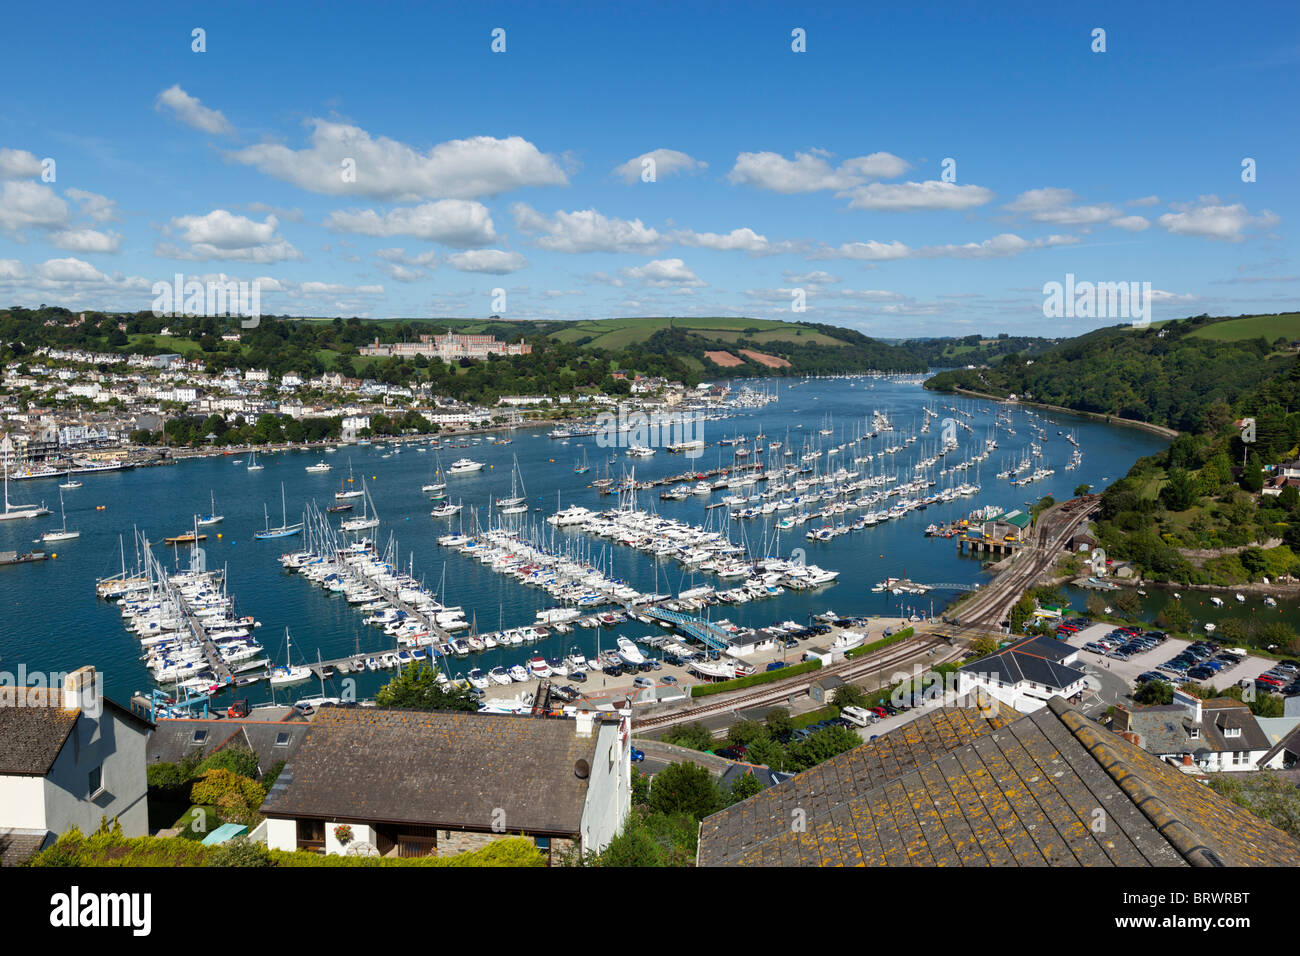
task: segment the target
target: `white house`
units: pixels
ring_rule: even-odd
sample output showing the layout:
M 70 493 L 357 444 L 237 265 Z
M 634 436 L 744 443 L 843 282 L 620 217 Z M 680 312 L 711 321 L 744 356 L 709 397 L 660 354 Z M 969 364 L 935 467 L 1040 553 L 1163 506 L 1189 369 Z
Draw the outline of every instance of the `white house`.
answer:
M 104 697 L 94 667 L 86 666 L 64 676 L 56 688 L 0 685 L 0 860 L 7 864 L 17 863 L 74 826 L 87 833 L 97 829 L 102 819 L 117 820 L 126 836 L 142 836 L 148 833 L 146 758 L 146 742 L 152 724 Z
M 957 694 L 962 697 L 980 690 L 1022 713 L 1031 713 L 1044 707 L 1052 697 L 1057 696 L 1076 703 L 1087 688 L 1088 674 L 1072 665 L 1078 660 L 1078 649 L 1056 639 L 1035 637 L 1021 641 L 987 657 L 972 662 L 957 670 Z
M 1259 769 L 1273 759 L 1273 743 L 1259 726 L 1248 705 L 1232 698 L 1201 699 L 1181 690 L 1175 690 L 1172 704 L 1143 707 L 1133 710 L 1117 709 L 1112 722 L 1112 729 L 1145 750 L 1181 767 L 1188 772 L 1233 772 Z

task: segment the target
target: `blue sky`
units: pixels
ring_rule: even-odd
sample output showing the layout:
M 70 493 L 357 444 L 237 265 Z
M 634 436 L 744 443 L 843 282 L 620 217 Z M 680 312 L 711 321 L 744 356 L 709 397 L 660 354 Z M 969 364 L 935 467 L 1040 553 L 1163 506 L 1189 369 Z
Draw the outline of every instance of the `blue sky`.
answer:
M 0 44 L 7 90 L 0 102 L 0 303 L 116 309 L 149 309 L 154 282 L 222 275 L 261 282 L 264 312 L 375 317 L 489 314 L 494 289 L 506 289 L 506 318 L 572 318 L 618 315 L 743 315 L 828 322 L 883 337 L 983 333 L 1071 335 L 1111 320 L 1043 318 L 1044 283 L 1077 280 L 1150 282 L 1153 318 L 1295 309 L 1300 273 L 1294 254 L 1300 17 L 1292 4 L 1165 5 L 1142 12 L 1117 3 L 1044 10 L 1037 4 L 957 4 L 878 11 L 866 5 L 679 5 L 481 4 L 468 11 L 425 4 L 222 4 L 185 9 L 140 3 L 124 14 L 94 4 L 22 5 L 9 10 Z M 1256 160 L 1256 182 L 1242 182 L 1243 158 Z M 493 29 L 505 29 L 505 53 L 491 52 Z M 806 31 L 806 52 L 791 51 L 793 29 Z M 206 52 L 192 51 L 192 29 L 205 30 Z M 656 160 L 654 182 L 641 181 L 644 157 Z M 1105 53 L 1092 52 L 1094 28 L 1105 29 Z M 806 312 L 793 312 L 794 290 L 803 289 Z

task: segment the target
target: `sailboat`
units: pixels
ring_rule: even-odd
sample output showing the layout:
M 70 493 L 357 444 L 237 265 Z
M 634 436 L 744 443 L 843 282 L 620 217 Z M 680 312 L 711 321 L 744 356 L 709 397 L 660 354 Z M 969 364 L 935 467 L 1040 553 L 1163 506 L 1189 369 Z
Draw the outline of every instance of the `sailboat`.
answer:
M 273 529 L 269 525 L 269 514 L 264 503 L 264 514 L 266 514 L 266 530 L 254 532 L 255 539 L 263 540 L 287 537 L 299 534 L 303 527 L 302 521 L 290 526 L 287 521 L 284 486 L 282 481 L 282 526 Z
M 12 447 L 10 439 L 6 436 L 3 443 L 0 447 L 0 455 L 4 462 L 4 511 L 0 513 L 0 521 L 39 517 L 51 514 L 50 510 L 41 505 L 16 505 L 11 503 L 8 497 L 8 462 Z
M 198 516 L 195 523 L 199 526 L 209 526 L 217 524 L 224 520 L 224 516 L 216 513 L 215 508 L 215 493 L 213 490 L 211 501 L 211 511 L 206 515 Z
M 432 500 L 439 500 L 445 498 L 447 485 L 443 477 L 440 455 L 435 452 L 436 468 L 433 477 L 433 481 L 423 485 L 421 491 L 429 495 Z
M 345 520 L 341 524 L 341 529 L 346 532 L 355 532 L 373 529 L 379 525 L 379 519 L 375 510 L 372 497 L 370 496 L 363 480 L 363 512 L 362 516 Z
M 286 651 L 286 665 L 276 667 L 271 671 L 269 682 L 271 686 L 279 686 L 303 681 L 309 679 L 312 675 L 311 669 L 306 666 L 293 666 L 290 657 L 290 648 L 291 644 L 289 632 L 286 627 L 285 641 Z
M 247 467 L 247 471 L 258 471 L 263 470 L 264 466 L 256 461 L 256 453 L 254 449 L 250 454 L 249 461 Z
M 511 497 L 497 499 L 496 503 L 502 515 L 525 513 L 528 511 L 526 490 L 523 486 L 523 481 L 516 455 L 514 457 L 512 472 L 512 486 Z
M 587 459 L 585 447 L 584 446 L 581 462 L 575 465 L 573 472 L 580 475 L 587 473 L 590 469 Z
M 60 506 L 62 518 L 62 529 L 58 531 L 47 531 L 41 535 L 40 540 L 43 543 L 53 542 L 78 538 L 81 532 L 77 531 L 69 531 L 66 526 L 66 513 L 64 509 L 62 490 L 60 493 Z
M 336 500 L 343 500 L 360 497 L 364 497 L 364 491 L 355 489 L 349 490 L 341 486 L 341 490 L 335 494 Z M 353 484 L 355 479 L 352 474 L 351 462 L 349 458 L 349 476 L 346 480 L 346 484 Z

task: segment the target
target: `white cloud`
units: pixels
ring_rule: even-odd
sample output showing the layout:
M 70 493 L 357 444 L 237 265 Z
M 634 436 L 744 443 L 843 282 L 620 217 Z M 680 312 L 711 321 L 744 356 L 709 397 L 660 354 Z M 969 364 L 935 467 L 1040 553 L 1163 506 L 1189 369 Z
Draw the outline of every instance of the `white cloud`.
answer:
M 1011 257 L 1028 251 L 1059 246 L 1075 244 L 1081 240 L 1074 236 L 1054 235 L 1031 240 L 1027 240 L 1011 233 L 1004 233 L 978 243 L 952 244 L 924 247 L 916 251 L 919 257 L 936 258 L 940 257 L 972 259 L 997 258 Z
M 523 203 L 518 203 L 510 207 L 518 228 L 527 233 L 539 236 L 534 242 L 538 247 L 552 251 L 572 253 L 591 252 L 619 252 L 642 253 L 651 251 L 663 244 L 663 238 L 655 229 L 645 226 L 640 219 L 628 220 L 607 217 L 592 209 L 570 212 L 558 211 L 549 218 Z
M 220 208 L 201 216 L 192 215 L 173 218 L 163 231 L 169 236 L 174 235 L 189 247 L 181 248 L 168 243 L 160 243 L 155 246 L 155 255 L 166 258 L 201 261 L 217 259 L 263 263 L 302 259 L 302 255 L 290 244 L 277 235 L 278 219 L 273 215 L 260 222 Z
M 235 131 L 233 126 L 220 111 L 204 107 L 198 99 L 188 94 L 177 84 L 161 92 L 156 99 L 154 108 L 158 111 L 169 110 L 177 119 L 189 126 L 214 135 L 232 135 Z
M 1092 225 L 1116 219 L 1120 216 L 1120 210 L 1112 204 L 1072 205 L 1079 198 L 1069 189 L 1047 187 L 1026 191 L 1005 207 L 1009 211 L 1025 213 L 1033 221 L 1064 225 Z
M 679 257 L 660 260 L 656 260 L 639 267 L 626 268 L 620 271 L 626 278 L 640 282 L 646 286 L 663 288 L 684 287 L 698 287 L 706 285 Z
M 13 232 L 28 228 L 44 229 L 62 226 L 67 223 L 69 216 L 68 204 L 47 185 L 23 181 L 7 181 L 0 192 L 0 229 Z
M 488 208 L 479 202 L 457 199 L 432 201 L 411 207 L 396 207 L 382 214 L 370 209 L 331 212 L 324 223 L 331 230 L 380 237 L 407 236 L 457 247 L 477 247 L 497 241 L 497 235 Z
M 56 259 L 50 259 L 36 267 L 35 274 L 40 278 L 56 282 L 109 282 L 109 277 L 85 261 L 72 257 Z
M 1265 209 L 1257 216 L 1252 216 L 1243 204 L 1224 205 L 1214 196 L 1200 197 L 1196 205 L 1183 204 L 1173 207 L 1182 211 L 1162 215 L 1157 219 L 1158 224 L 1172 234 L 1235 242 L 1243 241 L 1245 230 L 1253 228 L 1270 228 L 1280 222 L 1280 218 Z
M 839 284 L 843 278 L 820 270 L 804 273 L 796 273 L 787 269 L 784 273 L 785 280 L 795 286 L 817 286 Z
M 695 172 L 707 168 L 707 164 L 679 151 L 660 148 L 630 159 L 613 170 L 613 174 L 628 184 L 633 184 L 639 181 L 643 173 L 644 161 L 648 159 L 653 160 L 656 179 L 682 172 Z
M 531 142 L 517 136 L 501 139 L 485 136 L 442 142 L 423 154 L 405 144 L 382 136 L 375 137 L 355 126 L 315 118 L 309 147 L 298 151 L 279 144 L 259 144 L 230 153 L 231 160 L 257 168 L 265 174 L 313 192 L 334 195 L 358 195 L 380 200 L 409 202 L 425 198 L 484 198 L 527 186 L 567 185 L 568 179 L 555 157 L 540 152 Z M 353 181 L 344 180 L 344 160 L 352 160 L 356 166 Z
M 1056 235 L 1028 240 L 1007 232 L 983 241 L 960 244 L 945 244 L 913 248 L 896 240 L 889 243 L 874 241 L 844 243 L 834 248 L 825 246 L 812 254 L 809 259 L 844 259 L 864 261 L 883 261 L 913 258 L 949 258 L 974 259 L 1010 257 L 1033 250 L 1077 243 L 1080 239 L 1072 236 Z
M 26 277 L 27 273 L 26 267 L 21 261 L 12 259 L 0 259 L 0 280 L 7 280 L 20 279 Z
M 1157 205 L 1159 202 L 1159 197 L 1154 194 L 1149 196 L 1137 198 L 1127 201 L 1126 205 L 1142 207 Z
M 752 229 L 746 227 L 734 229 L 728 234 L 700 233 L 688 230 L 682 230 L 670 234 L 671 240 L 686 246 L 699 247 L 722 251 L 742 251 L 754 254 L 760 254 L 778 251 L 769 242 L 766 237 L 758 234 Z
M 775 152 L 741 152 L 728 176 L 729 182 L 787 194 L 810 192 L 821 190 L 844 190 L 859 185 L 869 179 L 892 178 L 902 174 L 910 165 L 897 156 L 882 152 L 849 159 L 835 167 L 829 162 L 830 152 L 815 149 L 807 152 L 796 152 L 793 161 Z
M 1112 226 L 1132 232 L 1137 232 L 1146 230 L 1150 226 L 1150 222 L 1144 217 L 1136 215 L 1131 215 L 1112 219 L 1109 224 Z
M 812 255 L 812 259 L 844 259 L 874 261 L 900 259 L 909 257 L 913 251 L 906 245 L 896 240 L 886 244 L 874 240 L 845 243 L 834 249 L 826 248 Z
M 4 148 L 0 150 L 0 179 L 25 179 L 40 176 L 42 172 L 41 160 L 29 151 Z
M 87 228 L 75 228 L 59 231 L 50 236 L 51 243 L 59 248 L 74 252 L 93 253 L 114 253 L 120 248 L 123 237 L 117 233 L 107 233 Z
M 929 180 L 922 182 L 910 182 L 894 184 L 874 183 L 849 190 L 840 194 L 849 198 L 849 208 L 899 212 L 940 209 L 955 210 L 966 210 L 988 203 L 993 197 L 993 192 L 985 187 Z
M 473 250 L 454 254 L 448 257 L 449 264 L 458 271 L 503 275 L 518 271 L 528 266 L 528 260 L 521 253 L 490 249 L 485 250 Z
M 117 218 L 116 201 L 102 195 L 75 188 L 69 188 L 63 193 L 67 198 L 75 201 L 79 204 L 81 215 L 85 216 L 96 222 L 107 222 Z

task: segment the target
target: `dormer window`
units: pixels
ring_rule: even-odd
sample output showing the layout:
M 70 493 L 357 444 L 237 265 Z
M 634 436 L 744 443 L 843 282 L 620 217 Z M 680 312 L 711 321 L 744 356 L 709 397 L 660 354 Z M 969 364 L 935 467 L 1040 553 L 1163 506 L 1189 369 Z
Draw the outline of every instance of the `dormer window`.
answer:
M 1194 739 L 1199 739 L 1199 728 L 1195 727 L 1191 727 L 1188 733 L 1189 739 L 1196 740 Z
M 1225 738 L 1240 737 L 1242 732 L 1240 727 L 1226 727 L 1223 731 Z

